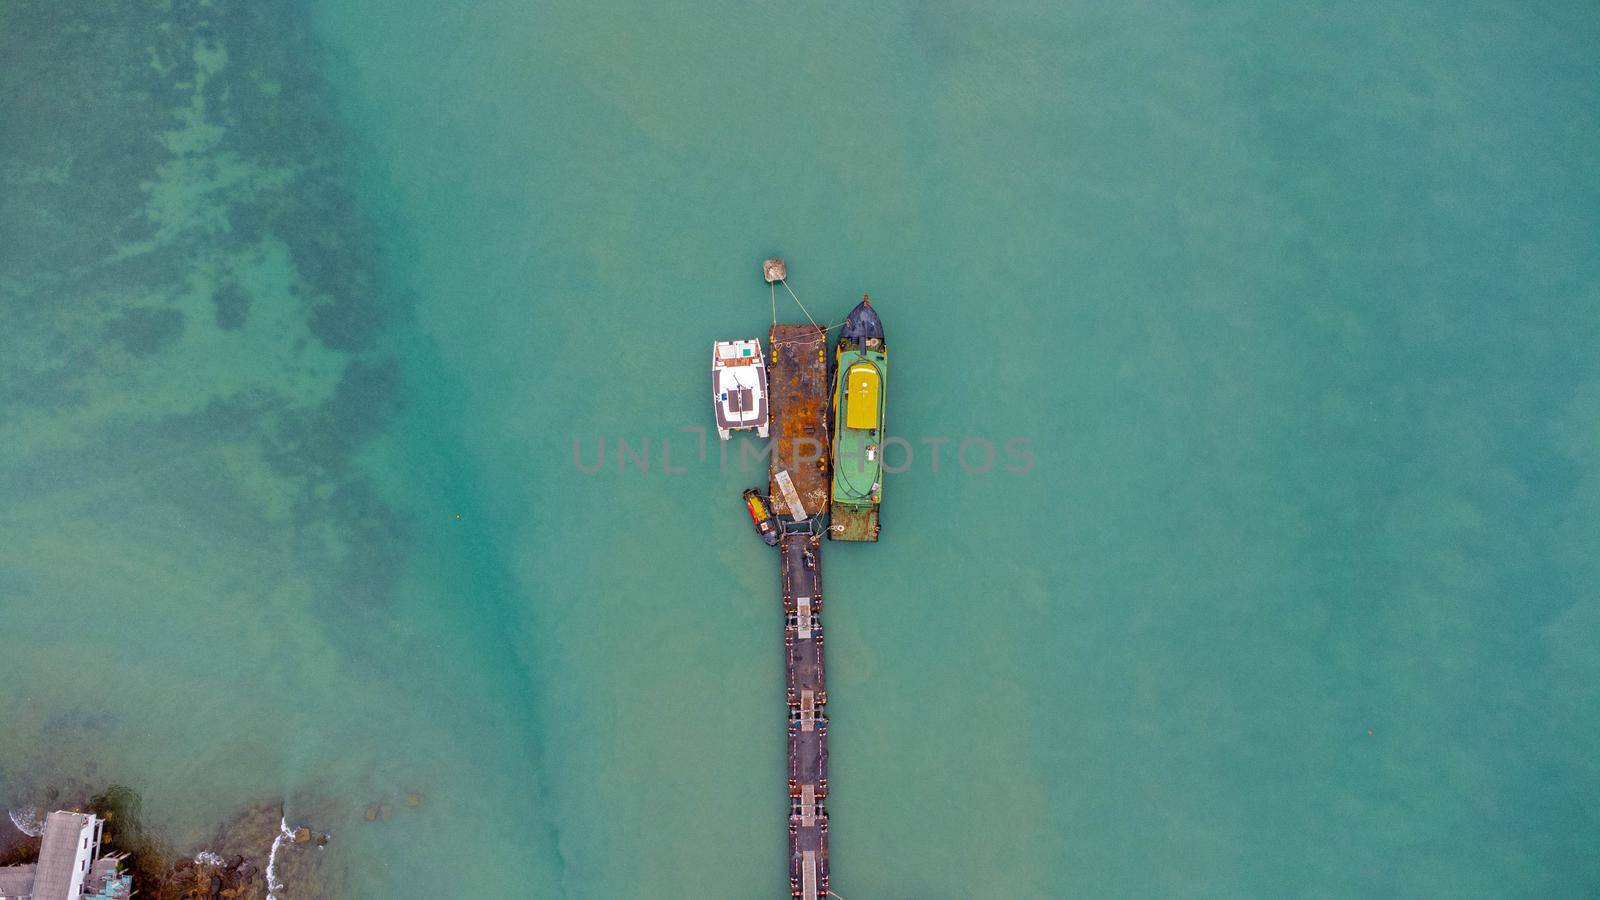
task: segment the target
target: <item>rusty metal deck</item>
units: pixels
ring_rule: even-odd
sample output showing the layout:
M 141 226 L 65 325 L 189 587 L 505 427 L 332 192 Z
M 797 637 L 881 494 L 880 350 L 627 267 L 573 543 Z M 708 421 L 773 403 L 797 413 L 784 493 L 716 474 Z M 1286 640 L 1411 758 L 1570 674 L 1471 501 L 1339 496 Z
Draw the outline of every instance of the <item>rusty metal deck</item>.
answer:
M 772 426 L 772 455 L 769 463 L 770 495 L 775 513 L 793 516 L 776 477 L 779 471 L 787 469 L 807 518 L 827 513 L 830 492 L 828 411 L 830 402 L 826 332 L 822 325 L 773 325 L 769 337 L 768 384 Z

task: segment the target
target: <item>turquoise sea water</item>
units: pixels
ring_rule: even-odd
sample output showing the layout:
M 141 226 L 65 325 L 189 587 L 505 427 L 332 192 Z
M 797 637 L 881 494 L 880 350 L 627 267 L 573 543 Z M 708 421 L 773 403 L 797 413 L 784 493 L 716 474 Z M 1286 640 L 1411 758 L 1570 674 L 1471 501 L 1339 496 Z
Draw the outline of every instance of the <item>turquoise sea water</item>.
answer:
M 771 897 L 785 892 L 781 635 L 775 557 L 752 536 L 737 499 L 759 469 L 696 459 L 711 339 L 763 335 L 772 315 L 757 263 L 781 252 L 811 313 L 832 321 L 870 290 L 894 349 L 889 421 L 916 454 L 889 483 L 880 544 L 827 547 L 833 887 L 847 899 L 1106 896 L 1581 896 L 1600 885 L 1600 773 L 1591 750 L 1600 725 L 1600 378 L 1594 351 L 1600 332 L 1600 19 L 1589 4 L 554 4 L 13 2 L 0 4 L 0 782 L 0 804 L 24 803 L 56 784 L 115 780 L 140 788 L 147 819 L 178 842 L 201 842 L 239 804 L 277 795 L 333 832 L 325 893 L 348 897 Z M 964 472 L 952 455 L 964 439 L 1025 440 L 1032 471 Z M 651 443 L 650 470 L 575 467 L 575 437 L 588 464 L 600 442 Z

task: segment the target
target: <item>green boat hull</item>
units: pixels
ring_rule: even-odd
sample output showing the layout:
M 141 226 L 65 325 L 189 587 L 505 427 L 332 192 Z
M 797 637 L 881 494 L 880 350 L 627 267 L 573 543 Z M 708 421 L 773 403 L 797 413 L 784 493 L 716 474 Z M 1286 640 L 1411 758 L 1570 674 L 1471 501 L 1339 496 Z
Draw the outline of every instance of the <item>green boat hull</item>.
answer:
M 830 502 L 830 539 L 849 541 L 877 541 L 879 532 L 879 507 L 882 500 L 884 411 L 887 383 L 888 358 L 886 349 L 863 349 L 842 341 L 836 357 L 833 399 L 833 472 Z M 851 411 L 849 373 L 861 364 L 870 365 L 876 373 L 876 394 L 867 401 L 877 408 Z M 872 427 L 850 427 L 850 422 L 870 417 Z

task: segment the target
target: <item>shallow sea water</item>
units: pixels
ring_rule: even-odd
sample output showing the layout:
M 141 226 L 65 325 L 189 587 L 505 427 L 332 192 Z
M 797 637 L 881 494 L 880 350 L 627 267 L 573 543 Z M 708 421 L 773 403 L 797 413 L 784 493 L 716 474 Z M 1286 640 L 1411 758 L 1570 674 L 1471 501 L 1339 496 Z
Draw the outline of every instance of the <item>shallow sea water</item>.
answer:
M 1590 748 L 1599 725 L 1600 319 L 1599 18 L 1585 5 L 1018 3 L 830 5 L 551 3 L 25 3 L 0 9 L 0 744 L 0 804 L 25 802 L 56 784 L 120 781 L 141 790 L 147 819 L 179 843 L 201 841 L 239 805 L 274 795 L 333 832 L 325 892 L 349 897 L 759 897 L 785 891 L 782 670 L 775 559 L 750 533 L 737 493 L 763 480 L 746 438 L 699 458 L 709 340 L 764 335 L 772 309 L 757 263 L 780 252 L 810 313 L 834 321 L 870 290 L 893 347 L 888 421 L 914 453 L 889 484 L 879 545 L 827 547 L 833 886 L 848 899 L 1099 896 L 1575 896 L 1599 884 L 1600 774 Z M 650 445 L 649 472 L 617 461 L 617 441 Z M 364 821 L 370 803 L 392 804 L 391 821 Z M 784 321 L 805 318 L 780 291 Z

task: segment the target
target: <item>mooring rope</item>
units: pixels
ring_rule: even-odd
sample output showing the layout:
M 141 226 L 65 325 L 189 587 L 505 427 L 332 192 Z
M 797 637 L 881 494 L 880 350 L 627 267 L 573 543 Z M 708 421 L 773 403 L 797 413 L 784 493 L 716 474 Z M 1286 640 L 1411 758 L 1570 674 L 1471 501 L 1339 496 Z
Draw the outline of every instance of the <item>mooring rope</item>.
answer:
M 786 278 L 781 281 L 791 296 L 807 316 L 813 326 L 817 326 L 817 324 L 809 312 L 799 300 L 797 295 L 787 283 Z
M 786 290 L 806 315 L 812 325 L 822 330 L 824 341 L 829 332 L 847 323 L 843 320 L 829 325 L 825 328 L 817 323 L 792 289 L 787 283 L 786 279 L 781 279 Z M 808 337 L 798 338 L 785 341 L 773 341 L 768 345 L 775 349 L 777 346 L 809 342 L 812 338 Z M 775 291 L 775 282 L 768 282 L 771 289 L 773 312 L 773 327 L 777 326 Z
M 769 346 L 774 347 L 790 344 L 807 343 L 812 339 L 807 337 L 787 340 L 770 342 Z M 829 332 L 842 326 L 845 322 L 841 321 L 828 326 L 822 330 L 824 337 Z M 816 326 L 820 328 L 823 326 Z

